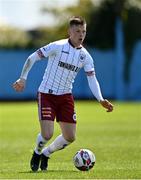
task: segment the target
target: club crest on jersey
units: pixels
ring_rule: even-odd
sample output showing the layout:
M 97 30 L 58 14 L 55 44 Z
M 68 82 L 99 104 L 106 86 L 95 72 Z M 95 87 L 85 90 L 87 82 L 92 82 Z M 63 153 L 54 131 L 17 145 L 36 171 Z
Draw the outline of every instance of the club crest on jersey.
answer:
M 84 62 L 84 61 L 86 57 L 86 55 L 81 53 L 80 52 L 79 58 L 80 62 Z

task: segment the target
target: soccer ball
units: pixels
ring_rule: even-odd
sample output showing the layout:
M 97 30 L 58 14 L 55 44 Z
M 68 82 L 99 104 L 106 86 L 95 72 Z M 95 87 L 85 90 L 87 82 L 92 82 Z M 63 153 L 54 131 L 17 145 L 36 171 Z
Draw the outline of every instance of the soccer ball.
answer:
M 87 171 L 91 169 L 91 167 L 92 169 L 94 165 L 96 160 L 95 156 L 93 152 L 87 149 L 81 149 L 74 155 L 73 160 L 74 164 L 76 168 L 82 171 Z

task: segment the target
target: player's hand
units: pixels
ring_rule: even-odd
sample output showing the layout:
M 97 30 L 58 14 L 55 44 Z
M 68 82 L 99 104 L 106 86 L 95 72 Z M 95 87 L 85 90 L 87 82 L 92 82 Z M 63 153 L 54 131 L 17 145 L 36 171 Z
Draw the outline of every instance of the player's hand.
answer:
M 112 112 L 113 110 L 113 106 L 107 99 L 103 99 L 105 100 L 100 101 L 100 103 L 103 107 L 107 109 L 107 112 Z
M 14 85 L 12 85 L 15 90 L 15 91 L 19 92 L 23 91 L 25 87 L 26 81 L 27 80 L 21 78 L 19 79 L 15 82 L 12 84 Z

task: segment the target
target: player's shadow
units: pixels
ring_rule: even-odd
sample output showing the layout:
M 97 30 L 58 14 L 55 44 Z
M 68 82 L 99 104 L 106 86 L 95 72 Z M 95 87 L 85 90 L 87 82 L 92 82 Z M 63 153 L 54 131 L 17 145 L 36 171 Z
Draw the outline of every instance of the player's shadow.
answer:
M 50 173 L 54 172 L 52 173 L 57 172 L 55 173 L 59 172 L 57 173 L 64 172 L 69 172 L 70 173 L 71 172 L 76 173 L 80 172 L 76 170 L 66 170 L 62 169 L 64 170 L 54 170 L 40 171 L 35 172 L 31 171 L 24 171 L 18 172 L 22 174 L 22 173 L 25 174 L 27 173 L 34 174 L 39 173 L 37 174 L 42 173 L 42 174 L 45 173 Z

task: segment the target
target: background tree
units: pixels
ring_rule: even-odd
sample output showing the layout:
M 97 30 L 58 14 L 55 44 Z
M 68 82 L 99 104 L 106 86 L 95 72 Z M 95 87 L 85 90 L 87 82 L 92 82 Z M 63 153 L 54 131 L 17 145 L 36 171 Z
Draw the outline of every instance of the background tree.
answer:
M 7 27 L 0 27 L 0 47 L 17 48 L 37 48 L 52 41 L 62 38 L 68 37 L 67 30 L 67 22 L 69 18 L 74 15 L 79 15 L 85 17 L 88 25 L 88 31 L 85 42 L 86 46 L 93 46 L 96 48 L 104 49 L 115 48 L 115 24 L 117 15 L 121 17 L 123 22 L 124 28 L 126 54 L 130 57 L 132 53 L 132 49 L 134 45 L 141 37 L 141 25 L 140 21 L 141 17 L 141 0 L 123 0 L 125 1 L 119 0 L 107 0 L 99 1 L 99 4 L 97 4 L 92 0 L 78 0 L 77 5 L 64 8 L 51 8 L 43 7 L 41 11 L 44 13 L 49 12 L 55 17 L 56 23 L 53 27 L 41 27 L 28 32 L 24 32 L 20 30 Z
M 1 26 L 0 29 L 0 48 L 15 49 L 15 48 L 17 49 L 18 48 L 23 49 L 29 47 L 30 42 L 31 40 L 30 36 L 27 32 L 14 28 L 7 26 Z

